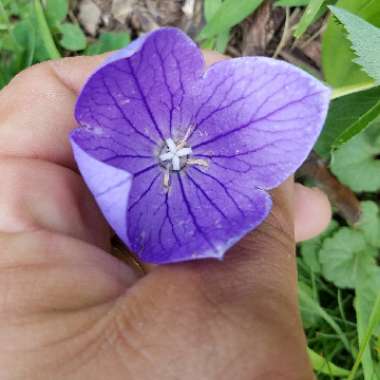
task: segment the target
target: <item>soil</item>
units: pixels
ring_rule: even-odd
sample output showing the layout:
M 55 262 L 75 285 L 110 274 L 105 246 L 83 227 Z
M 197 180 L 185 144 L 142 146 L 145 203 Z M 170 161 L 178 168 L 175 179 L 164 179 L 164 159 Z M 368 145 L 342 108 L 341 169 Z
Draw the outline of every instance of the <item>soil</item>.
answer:
M 203 13 L 203 0 L 73 0 L 71 4 L 71 17 L 78 20 L 90 38 L 95 38 L 101 33 L 107 31 L 128 31 L 134 37 L 162 26 L 176 26 L 187 32 L 190 36 L 195 37 L 205 24 Z M 289 11 L 279 7 L 273 7 L 273 0 L 266 0 L 259 9 L 233 28 L 226 53 L 232 57 L 256 55 L 274 56 L 302 66 L 316 74 L 320 74 L 320 46 L 321 42 L 320 37 L 326 23 L 324 16 L 313 24 L 301 39 L 296 42 L 292 36 L 292 31 L 301 16 L 300 8 L 293 8 Z

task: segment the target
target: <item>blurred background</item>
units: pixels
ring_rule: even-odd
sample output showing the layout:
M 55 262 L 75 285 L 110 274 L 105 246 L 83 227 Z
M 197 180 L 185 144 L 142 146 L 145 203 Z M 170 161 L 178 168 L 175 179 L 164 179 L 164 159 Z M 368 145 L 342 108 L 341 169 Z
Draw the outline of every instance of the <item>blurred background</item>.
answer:
M 349 379 L 380 380 L 380 271 L 379 267 L 380 225 L 379 201 L 380 177 L 380 0 L 71 0 L 0 0 L 0 88 L 4 87 L 18 72 L 35 63 L 67 56 L 98 54 L 123 47 L 140 34 L 168 25 L 180 27 L 204 48 L 217 50 L 232 57 L 262 55 L 285 60 L 296 65 L 333 87 L 333 98 L 324 130 L 313 152 L 297 174 L 298 180 L 308 185 L 321 187 L 329 197 L 334 209 L 334 218 L 329 227 L 322 235 L 298 246 L 299 294 L 300 308 L 308 341 L 309 354 L 318 379 Z

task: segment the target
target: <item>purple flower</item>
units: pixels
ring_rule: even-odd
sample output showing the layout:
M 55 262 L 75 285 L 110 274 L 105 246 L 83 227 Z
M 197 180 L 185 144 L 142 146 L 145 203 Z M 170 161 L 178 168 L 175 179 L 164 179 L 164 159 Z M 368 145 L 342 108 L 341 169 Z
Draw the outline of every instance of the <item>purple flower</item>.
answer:
M 83 177 L 106 218 L 118 235 L 143 261 L 160 264 L 204 258 L 221 258 L 228 249 L 265 219 L 271 208 L 271 198 L 267 191 L 279 185 L 298 168 L 307 156 L 320 132 L 326 115 L 330 92 L 323 84 L 299 69 L 287 63 L 263 57 L 249 57 L 227 60 L 215 64 L 206 70 L 202 54 L 191 40 L 178 29 L 164 28 L 146 35 L 111 57 L 86 83 L 77 102 L 75 115 L 80 127 L 72 131 L 71 140 L 75 157 Z

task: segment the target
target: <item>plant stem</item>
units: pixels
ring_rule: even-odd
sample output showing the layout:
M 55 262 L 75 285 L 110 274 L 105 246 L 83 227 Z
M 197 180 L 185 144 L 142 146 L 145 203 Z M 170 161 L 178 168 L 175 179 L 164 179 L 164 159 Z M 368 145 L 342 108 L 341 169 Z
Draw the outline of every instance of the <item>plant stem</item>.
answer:
M 371 81 L 372 82 L 366 82 L 358 84 L 346 86 L 334 89 L 333 88 L 331 99 L 335 99 L 340 97 L 358 92 L 365 90 L 370 89 L 375 87 L 375 83 Z
M 50 59 L 57 59 L 61 57 L 61 55 L 56 46 L 47 23 L 42 5 L 41 4 L 40 0 L 34 0 L 34 8 L 36 16 L 37 22 L 38 27 L 41 34 L 41 37 L 45 47 Z

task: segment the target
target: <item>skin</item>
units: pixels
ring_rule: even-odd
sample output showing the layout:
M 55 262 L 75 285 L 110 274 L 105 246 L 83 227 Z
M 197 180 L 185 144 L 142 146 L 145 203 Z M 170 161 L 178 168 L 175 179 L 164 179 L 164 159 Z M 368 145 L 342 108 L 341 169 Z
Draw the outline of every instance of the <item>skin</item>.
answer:
M 326 198 L 320 191 L 303 187 L 290 179 L 273 192 L 274 206 L 272 214 L 260 228 L 250 234 L 230 251 L 222 263 L 210 260 L 151 268 L 148 275 L 140 279 L 133 269 L 109 254 L 111 233 L 77 171 L 67 137 L 70 130 L 76 126 L 72 115 L 76 97 L 86 78 L 105 57 L 86 58 L 78 57 L 38 65 L 20 74 L 0 94 L 0 360 L 0 378 L 4 380 L 64 380 L 103 379 L 116 380 L 174 379 L 309 380 L 314 379 L 306 354 L 306 345 L 297 307 L 295 242 L 313 237 L 325 228 L 331 216 L 330 207 Z M 205 53 L 208 64 L 222 58 L 218 54 Z

